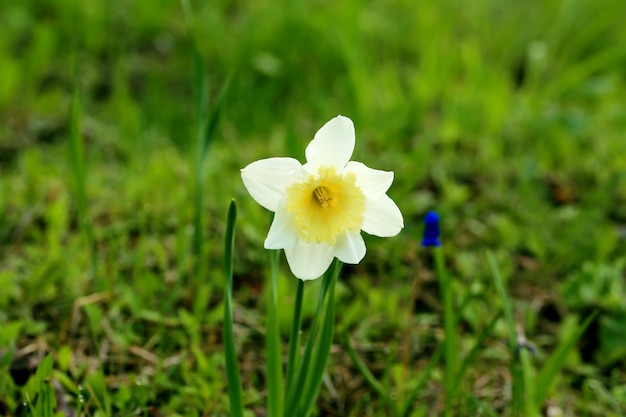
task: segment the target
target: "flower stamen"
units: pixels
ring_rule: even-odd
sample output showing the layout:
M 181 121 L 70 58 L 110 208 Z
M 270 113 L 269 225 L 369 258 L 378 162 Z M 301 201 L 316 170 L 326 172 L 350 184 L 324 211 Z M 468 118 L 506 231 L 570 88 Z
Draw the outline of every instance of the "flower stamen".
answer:
M 323 208 L 328 208 L 329 204 L 329 203 L 332 199 L 332 197 L 327 187 L 325 186 L 321 186 L 314 189 L 313 194 L 317 199 L 320 204 Z

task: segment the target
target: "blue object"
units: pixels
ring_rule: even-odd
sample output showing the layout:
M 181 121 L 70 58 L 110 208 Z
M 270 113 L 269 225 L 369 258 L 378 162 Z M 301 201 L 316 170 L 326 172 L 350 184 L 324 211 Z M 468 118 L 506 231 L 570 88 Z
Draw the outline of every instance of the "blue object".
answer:
M 421 244 L 425 247 L 436 247 L 441 246 L 441 242 L 439 238 L 440 234 L 439 221 L 439 215 L 433 211 L 429 211 L 426 215 L 424 219 L 425 227 Z

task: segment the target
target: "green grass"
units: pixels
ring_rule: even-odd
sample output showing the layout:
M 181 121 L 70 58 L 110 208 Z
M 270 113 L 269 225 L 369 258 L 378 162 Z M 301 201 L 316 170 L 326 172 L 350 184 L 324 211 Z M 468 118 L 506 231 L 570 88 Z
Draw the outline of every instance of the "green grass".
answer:
M 262 414 L 268 403 L 266 354 L 276 358 L 276 345 L 263 348 L 266 331 L 280 338 L 283 360 L 297 353 L 287 346 L 298 288 L 281 255 L 275 277 L 263 246 L 269 215 L 246 194 L 238 170 L 255 160 L 273 156 L 299 157 L 319 126 L 340 113 L 354 119 L 358 141 L 353 159 L 396 174 L 390 194 L 403 212 L 406 228 L 393 240 L 366 236 L 368 252 L 361 265 L 344 265 L 334 290 L 334 321 L 318 324 L 337 328 L 324 374 L 312 415 L 383 416 L 390 412 L 405 416 L 439 415 L 452 406 L 452 415 L 530 415 L 546 411 L 578 416 L 626 416 L 626 194 L 626 25 L 626 3 L 619 0 L 474 1 L 272 2 L 268 1 L 92 2 L 25 0 L 0 4 L 0 288 L 0 416 L 55 415 L 118 416 L 135 415 L 226 416 L 229 412 L 223 344 L 224 242 L 229 201 L 237 200 L 233 274 L 233 333 L 241 376 L 244 415 Z M 445 263 L 453 288 L 454 322 L 448 322 L 431 252 L 420 248 L 423 215 L 432 208 L 441 214 Z M 308 340 L 322 281 L 307 284 L 302 303 L 302 341 Z M 455 331 L 457 379 L 451 387 L 445 362 L 455 354 L 442 348 L 444 329 Z M 273 385 L 274 406 L 280 411 L 281 392 Z M 521 336 L 537 351 L 516 348 Z M 315 361 L 324 362 L 324 352 L 311 352 Z

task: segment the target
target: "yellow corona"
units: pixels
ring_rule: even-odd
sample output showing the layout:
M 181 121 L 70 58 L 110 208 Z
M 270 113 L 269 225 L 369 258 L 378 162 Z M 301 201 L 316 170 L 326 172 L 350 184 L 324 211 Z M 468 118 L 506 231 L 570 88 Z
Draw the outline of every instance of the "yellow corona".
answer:
M 366 199 L 360 187 L 356 185 L 356 177 L 353 173 L 339 174 L 334 166 L 329 167 L 321 166 L 316 174 L 311 176 L 304 181 L 293 184 L 286 190 L 287 197 L 286 201 L 287 209 L 292 215 L 297 228 L 299 237 L 303 240 L 310 243 L 325 243 L 333 245 L 341 234 L 347 231 L 359 231 L 363 223 Z

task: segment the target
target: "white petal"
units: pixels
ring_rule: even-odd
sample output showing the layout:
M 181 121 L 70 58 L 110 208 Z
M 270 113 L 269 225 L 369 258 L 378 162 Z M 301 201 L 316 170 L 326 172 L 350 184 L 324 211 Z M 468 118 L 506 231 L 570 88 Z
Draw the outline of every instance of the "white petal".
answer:
M 293 216 L 287 211 L 285 202 L 282 200 L 278 207 L 271 226 L 264 244 L 265 249 L 281 249 L 293 246 L 297 243 L 298 239 L 297 229 L 295 224 L 293 221 Z
M 368 200 L 366 203 L 366 208 L 362 230 L 369 234 L 384 237 L 389 237 L 397 235 L 404 226 L 402 214 L 394 201 L 390 199 L 387 195 L 383 195 L 380 199 L 374 200 Z
M 298 278 L 302 280 L 310 280 L 318 278 L 328 269 L 333 259 L 333 247 L 327 244 L 319 244 L 309 243 L 299 240 L 297 244 L 289 248 L 285 248 L 285 252 L 288 263 L 293 274 Z
M 349 118 L 342 116 L 337 116 L 328 122 L 315 134 L 314 138 L 307 147 L 305 153 L 307 162 L 311 162 L 318 165 L 322 165 L 335 166 L 343 168 L 349 161 L 355 146 L 355 131 L 353 122 Z
M 353 172 L 356 176 L 356 185 L 360 187 L 367 198 L 375 200 L 379 198 L 387 192 L 393 181 L 394 173 L 390 171 L 385 171 L 373 169 L 360 162 L 350 161 L 346 166 L 344 172 Z
M 359 231 L 355 232 L 348 232 L 342 235 L 338 240 L 334 249 L 334 256 L 344 263 L 353 264 L 357 264 L 362 260 L 365 255 L 366 251 L 365 243 Z
M 293 173 L 297 172 L 301 167 L 300 162 L 292 158 L 277 157 L 260 160 L 253 162 L 241 170 L 241 175 L 245 186 L 253 198 L 261 205 L 271 211 L 276 211 L 279 203 L 285 195 L 286 188 L 295 180 Z

